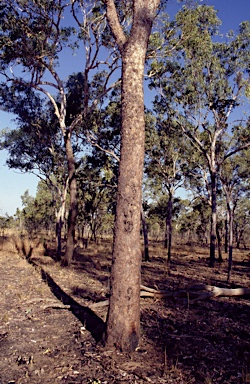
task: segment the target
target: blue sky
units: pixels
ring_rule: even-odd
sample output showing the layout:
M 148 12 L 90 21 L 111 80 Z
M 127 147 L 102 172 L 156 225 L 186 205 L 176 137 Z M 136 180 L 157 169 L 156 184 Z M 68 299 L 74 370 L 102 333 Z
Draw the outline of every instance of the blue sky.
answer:
M 27 189 L 32 196 L 35 196 L 38 179 L 37 177 L 31 174 L 22 174 L 19 172 L 13 170 L 9 170 L 5 164 L 6 158 L 6 151 L 0 151 L 0 217 L 6 214 L 13 215 L 16 211 L 17 208 L 22 208 L 21 201 L 21 197 Z M 213 7 L 218 10 L 218 17 L 222 20 L 221 33 L 225 34 L 227 32 L 232 29 L 236 31 L 239 25 L 239 23 L 245 20 L 250 20 L 250 0 L 204 0 L 199 3 L 215 6 Z M 81 63 L 83 63 L 83 53 L 79 53 L 77 56 L 73 56 L 69 53 L 64 56 L 64 61 L 61 68 L 62 72 L 66 78 L 70 73 L 80 71 L 81 69 Z M 0 130 L 8 127 L 13 128 L 16 124 L 12 121 L 14 116 L 0 111 Z M 175 0 L 169 0 L 169 6 L 168 11 L 172 17 L 181 6 L 176 0 Z

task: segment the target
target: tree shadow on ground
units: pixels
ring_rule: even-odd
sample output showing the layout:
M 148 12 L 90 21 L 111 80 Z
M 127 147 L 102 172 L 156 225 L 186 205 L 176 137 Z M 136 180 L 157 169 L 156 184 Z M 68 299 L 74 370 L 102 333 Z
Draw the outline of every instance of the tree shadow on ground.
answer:
M 53 279 L 50 274 L 31 260 L 29 261 L 32 265 L 39 268 L 41 275 L 43 281 L 47 284 L 51 291 L 57 299 L 65 305 L 69 306 L 69 311 L 71 311 L 76 318 L 80 320 L 83 325 L 91 334 L 97 343 L 102 342 L 105 329 L 105 324 L 103 320 L 99 317 L 89 308 L 81 305 L 60 288 L 60 287 Z
M 171 381 L 177 383 L 221 383 L 246 384 L 249 376 L 250 354 L 249 324 L 250 308 L 248 302 L 243 298 L 222 298 L 192 303 L 188 294 L 175 298 L 157 301 L 148 298 L 141 301 L 141 327 L 142 333 L 140 349 L 134 353 L 134 368 L 140 360 L 142 368 L 135 368 L 134 372 L 138 374 L 139 370 L 148 376 L 155 370 L 155 376 L 165 378 L 171 373 Z M 54 264 L 48 266 L 51 275 L 41 269 L 42 277 L 58 300 L 71 307 L 69 308 L 91 333 L 98 342 L 106 326 L 91 310 L 80 305 L 72 297 L 97 302 L 107 298 L 108 290 L 107 284 L 111 259 L 104 248 L 94 250 L 94 246 L 88 250 L 82 249 L 78 250 L 70 268 L 74 277 L 73 281 L 66 278 L 65 273 L 60 276 L 61 280 L 57 280 L 58 268 L 53 269 Z M 227 287 L 226 279 L 227 275 L 227 263 L 218 264 L 214 269 L 208 268 L 207 252 L 197 249 L 190 253 L 186 252 L 176 252 L 173 256 L 170 268 L 166 265 L 166 254 L 159 249 L 155 251 L 150 263 L 142 263 L 142 278 L 143 284 L 152 287 L 169 290 L 174 293 L 186 289 L 191 285 L 199 283 Z M 72 291 L 67 291 L 71 296 L 67 295 L 55 282 L 51 276 L 55 278 L 61 286 L 66 286 Z M 236 275 L 235 269 L 235 276 L 237 284 L 243 284 L 242 273 Z M 97 326 L 93 323 L 92 314 L 97 317 Z M 179 381 L 183 374 L 187 380 Z M 104 353 L 101 358 L 107 362 Z M 146 369 L 145 365 L 146 358 L 148 363 Z M 121 360 L 126 358 L 121 354 Z M 101 331 L 97 331 L 99 324 Z

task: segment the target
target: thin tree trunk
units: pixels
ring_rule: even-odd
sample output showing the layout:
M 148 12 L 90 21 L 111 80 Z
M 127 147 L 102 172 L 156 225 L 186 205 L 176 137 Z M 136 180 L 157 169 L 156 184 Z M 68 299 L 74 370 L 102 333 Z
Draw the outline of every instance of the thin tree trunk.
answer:
M 219 262 L 223 262 L 222 253 L 222 245 L 220 231 L 217 223 L 216 228 L 216 232 L 218 247 L 218 260 Z
M 56 215 L 56 229 L 57 249 L 57 260 L 59 261 L 61 260 L 62 250 L 62 230 L 64 223 L 65 209 L 66 205 L 66 201 L 68 182 L 68 178 L 65 184 L 63 192 L 61 195 L 61 205 Z
M 92 230 L 92 234 L 93 240 L 96 244 L 97 241 L 97 235 L 96 226 L 97 226 L 95 222 L 94 222 L 91 229 Z
M 167 226 L 168 224 L 168 262 L 169 264 L 171 260 L 171 256 L 172 240 L 172 220 L 173 204 L 173 200 L 172 195 L 171 193 L 169 198 L 168 205 L 168 221 Z
M 165 248 L 167 248 L 168 259 L 168 263 L 170 263 L 171 259 L 171 255 L 172 237 L 172 220 L 173 202 L 173 197 L 171 193 L 170 192 L 167 206 L 166 225 L 165 244 Z
M 57 248 L 57 253 L 56 257 L 59 262 L 61 260 L 62 248 L 62 237 L 61 239 L 62 228 L 63 222 L 62 224 L 62 219 L 60 211 L 59 211 L 56 216 L 56 230 Z
M 240 249 L 240 244 L 242 240 L 244 231 L 244 229 L 240 230 L 237 231 L 236 242 L 236 248 L 239 249 Z
M 145 217 L 144 211 L 142 205 L 141 207 L 141 216 L 142 226 L 144 241 L 144 258 L 146 262 L 150 261 L 149 255 L 148 240 L 148 231 L 146 222 Z
M 230 282 L 231 278 L 232 269 L 233 251 L 233 213 L 231 208 L 228 203 L 229 222 L 229 249 L 228 266 L 228 276 L 227 281 Z
M 228 217 L 228 211 L 227 214 L 227 218 L 225 220 L 225 253 L 228 253 L 228 220 L 229 222 Z
M 113 0 L 106 0 L 108 22 L 115 37 L 122 57 L 122 114 L 121 137 L 121 154 L 119 170 L 115 227 L 113 250 L 113 260 L 111 274 L 111 292 L 107 319 L 106 340 L 107 345 L 129 352 L 134 350 L 138 345 L 140 334 L 140 291 L 141 269 L 140 225 L 144 153 L 145 131 L 143 81 L 145 60 L 149 36 L 151 32 L 152 24 L 159 1 L 155 0 L 148 1 L 142 0 L 133 0 L 133 21 L 129 38 L 125 36 L 120 25 Z
M 77 213 L 77 189 L 76 174 L 75 161 L 72 147 L 70 139 L 70 134 L 67 132 L 65 136 L 65 142 L 66 154 L 68 165 L 69 188 L 70 198 L 70 205 L 68 219 L 67 237 L 65 254 L 62 263 L 65 267 L 66 266 L 70 265 L 73 257 L 74 249 L 75 232 Z
M 211 223 L 210 243 L 210 258 L 209 265 L 210 267 L 214 267 L 215 258 L 216 240 L 216 226 L 217 222 L 216 207 L 216 172 L 212 171 L 211 172 L 211 197 L 212 201 L 211 208 L 212 206 Z

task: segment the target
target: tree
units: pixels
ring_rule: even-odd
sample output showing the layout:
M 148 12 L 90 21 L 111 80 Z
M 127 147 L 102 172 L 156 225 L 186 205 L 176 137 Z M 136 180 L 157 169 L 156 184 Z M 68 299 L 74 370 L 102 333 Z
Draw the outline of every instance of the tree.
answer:
M 185 179 L 185 187 L 192 193 L 195 204 L 202 209 L 206 207 L 210 207 L 210 212 L 212 207 L 212 201 L 211 184 L 210 171 L 205 157 L 201 157 L 199 152 L 193 148 L 193 151 L 186 155 L 187 162 L 186 166 Z M 218 219 L 219 217 L 217 213 L 216 218 L 216 233 L 218 248 L 218 261 L 222 263 L 222 259 L 221 224 Z M 203 215 L 202 220 L 198 230 L 200 236 L 207 234 L 207 228 L 205 231 L 204 227 L 209 227 L 209 224 Z M 221 198 L 222 191 L 221 190 L 221 186 L 218 179 L 217 181 L 216 186 L 216 199 Z
M 91 238 L 96 242 L 98 230 L 101 232 L 104 227 L 112 233 L 112 229 L 114 218 L 114 211 L 115 195 L 114 190 L 116 193 L 116 183 L 113 183 L 112 170 L 108 168 L 108 164 L 106 161 L 103 165 L 100 160 L 100 156 L 87 156 L 78 171 L 77 176 L 77 180 L 79 188 L 79 208 L 78 223 L 84 233 L 84 228 L 88 227 Z M 95 150 L 94 153 L 96 155 Z
M 15 225 L 14 217 L 10 216 L 8 216 L 7 214 L 3 217 L 4 216 L 0 216 L 0 236 L 3 236 L 3 238 L 5 234 L 5 230 L 8 229 L 13 228 Z
M 148 42 L 159 1 L 155 0 L 144 1 L 136 0 L 132 1 L 132 11 L 133 19 L 131 28 L 128 35 L 124 33 L 115 4 L 113 0 L 105 0 L 108 23 L 114 37 L 120 53 L 122 62 L 122 101 L 121 114 L 122 118 L 121 129 L 121 154 L 119 168 L 118 186 L 113 253 L 113 259 L 111 275 L 111 294 L 107 319 L 106 340 L 107 345 L 113 345 L 125 351 L 133 351 L 137 346 L 139 341 L 140 327 L 140 277 L 141 261 L 140 238 L 140 221 L 142 186 L 145 132 L 144 107 L 143 75 Z
M 228 269 L 228 282 L 231 278 L 232 267 L 233 253 L 233 232 L 234 214 L 238 204 L 241 199 L 244 195 L 248 187 L 248 182 L 247 178 L 249 174 L 249 164 L 247 164 L 247 158 L 244 152 L 241 154 L 236 153 L 234 156 L 229 157 L 223 164 L 220 171 L 220 178 L 222 185 L 223 191 L 226 198 L 227 213 L 228 221 L 229 246 Z
M 5 130 L 1 132 L 1 147 L 8 151 L 7 165 L 11 168 L 17 169 L 23 172 L 27 172 L 35 174 L 40 180 L 44 180 L 51 191 L 53 198 L 56 220 L 56 228 L 57 256 L 59 261 L 61 258 L 61 231 L 64 221 L 66 197 L 68 186 L 67 163 L 59 127 L 57 122 L 54 117 L 54 111 L 50 104 L 36 93 L 32 88 L 21 85 L 13 87 L 2 87 L 1 91 L 0 102 L 5 111 L 12 112 L 16 117 L 15 121 L 18 127 L 11 130 Z
M 99 124 L 96 122 L 97 130 L 89 132 L 87 136 L 88 140 L 96 150 L 96 154 L 93 154 L 92 158 L 99 156 L 98 157 L 98 164 L 102 163 L 104 168 L 109 172 L 106 173 L 109 184 L 110 187 L 117 191 L 118 165 L 120 161 L 120 130 L 121 120 L 120 109 L 121 105 L 120 88 L 118 89 L 114 89 L 111 94 L 111 100 L 109 100 L 109 104 L 102 110 L 102 115 Z M 148 237 L 148 233 L 143 204 L 142 203 L 141 212 L 141 218 L 144 241 L 144 257 L 145 261 L 149 261 Z M 111 178 L 112 180 L 111 186 L 110 184 Z
M 167 194 L 168 197 L 167 206 L 165 217 L 166 221 L 166 229 L 164 246 L 168 251 L 168 263 L 171 259 L 172 230 L 173 202 L 176 190 L 184 185 L 184 169 L 186 166 L 185 152 L 187 152 L 187 144 L 182 134 L 172 122 L 164 119 L 164 117 L 158 112 L 156 119 L 156 123 L 155 127 L 149 126 L 149 130 L 147 131 L 146 150 L 146 167 L 145 171 L 148 178 L 147 182 L 150 184 L 152 190 L 154 191 L 158 188 L 160 193 Z M 157 113 L 157 106 L 156 104 L 155 112 Z
M 81 125 L 83 120 L 88 121 L 88 116 L 99 101 L 113 87 L 108 85 L 113 72 L 116 68 L 117 58 L 114 51 L 112 56 L 108 54 L 109 60 L 97 60 L 102 44 L 103 21 L 104 17 L 99 14 L 95 2 L 86 3 L 84 11 L 77 13 L 81 4 L 77 1 L 70 2 L 58 0 L 54 2 L 28 0 L 24 1 L 1 1 L 0 13 L 1 23 L 1 34 L 0 45 L 1 55 L 0 72 L 5 78 L 4 87 L 6 82 L 14 87 L 21 84 L 45 94 L 52 106 L 62 135 L 67 162 L 68 184 L 70 196 L 66 250 L 63 261 L 63 265 L 69 265 L 73 256 L 75 229 L 77 213 L 77 205 L 76 160 L 74 156 L 73 144 L 75 132 Z M 61 77 L 57 66 L 60 52 L 65 48 L 76 49 L 80 40 L 84 41 L 85 55 L 85 65 L 83 65 L 83 80 L 80 85 L 81 93 L 77 108 L 73 108 L 75 115 L 67 116 L 67 87 L 70 98 L 70 90 Z M 90 78 L 90 72 L 97 69 L 100 64 L 108 66 L 108 72 L 103 72 L 93 80 L 96 86 L 96 90 L 91 97 L 89 92 Z M 73 15 L 74 26 L 66 27 L 62 25 L 67 10 L 69 15 Z M 98 77 L 102 86 L 98 86 Z M 11 72 L 6 71 L 11 66 Z M 54 97 L 52 91 L 57 91 Z
M 43 1 L 38 4 L 33 1 L 18 2 L 11 1 L 9 2 L 3 1 L 1 11 L 1 50 L 2 54 L 1 71 L 7 81 L 11 86 L 22 85 L 33 88 L 42 93 L 48 98 L 52 105 L 60 127 L 64 143 L 68 167 L 69 186 L 71 199 L 70 216 L 71 221 L 69 221 L 65 260 L 71 259 L 73 251 L 74 225 L 77 209 L 77 203 L 75 173 L 75 163 L 71 141 L 72 132 L 79 121 L 78 115 L 70 127 L 66 126 L 65 118 L 66 114 L 66 98 L 64 84 L 57 72 L 56 67 L 59 53 L 63 47 L 70 45 L 70 36 L 73 28 L 66 28 L 61 26 L 62 21 L 67 3 L 58 1 L 53 4 Z M 11 65 L 15 65 L 19 68 L 9 76 L 6 68 Z M 49 89 L 56 90 L 59 96 L 58 102 L 52 94 Z M 21 76 L 19 71 L 30 74 L 28 81 Z M 50 80 L 46 77 L 49 72 Z
M 176 22 L 179 32 L 171 39 L 175 55 L 160 60 L 153 67 L 157 74 L 154 79 L 154 85 L 160 94 L 159 100 L 168 117 L 176 122 L 195 148 L 206 161 L 209 171 L 211 198 L 211 223 L 210 246 L 210 266 L 214 267 L 215 255 L 216 227 L 217 220 L 216 215 L 217 179 L 220 166 L 226 158 L 250 145 L 250 142 L 241 142 L 238 147 L 228 147 L 227 136 L 229 125 L 229 118 L 242 101 L 242 95 L 247 94 L 249 90 L 248 81 L 249 50 L 250 42 L 250 22 L 243 22 L 240 26 L 239 34 L 231 37 L 227 43 L 219 43 L 213 41 L 220 23 L 215 10 L 211 7 L 204 5 L 193 8 L 184 7 L 176 16 Z
M 53 200 L 51 191 L 48 187 L 44 181 L 39 181 L 37 188 L 36 197 L 29 196 L 29 192 L 27 189 L 21 197 L 23 208 L 22 212 L 17 214 L 22 216 L 23 225 L 29 234 L 40 231 L 45 231 L 50 232 L 51 228 L 55 221 L 55 211 L 53 205 Z
M 239 250 L 241 244 L 243 244 L 246 250 L 247 245 L 247 243 L 249 247 L 250 229 L 250 222 L 249 217 L 250 207 L 249 190 L 239 201 L 236 208 L 234 216 L 235 220 L 234 225 L 234 232 L 235 236 L 236 246 Z

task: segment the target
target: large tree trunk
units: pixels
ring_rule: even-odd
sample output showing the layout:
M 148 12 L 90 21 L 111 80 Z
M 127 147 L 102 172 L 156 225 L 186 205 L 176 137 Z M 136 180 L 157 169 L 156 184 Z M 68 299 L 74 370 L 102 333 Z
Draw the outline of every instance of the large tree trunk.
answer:
M 215 258 L 216 240 L 216 227 L 217 223 L 216 206 L 216 173 L 215 171 L 211 171 L 211 196 L 212 202 L 211 206 L 212 210 L 211 219 L 211 224 L 210 243 L 210 260 L 209 265 L 210 267 L 214 267 Z
M 151 32 L 152 23 L 159 0 L 146 1 L 142 0 L 133 0 L 133 23 L 128 40 L 124 35 L 118 19 L 113 0 L 106 0 L 108 21 L 117 42 L 122 58 L 122 115 L 121 138 L 121 155 L 119 169 L 116 214 L 113 250 L 113 261 L 111 273 L 111 293 L 107 320 L 106 339 L 107 345 L 113 346 L 124 351 L 133 351 L 138 345 L 140 334 L 140 290 L 141 268 L 140 227 L 140 222 L 142 191 L 142 180 L 144 156 L 145 127 L 144 114 L 144 103 L 143 80 L 145 59 L 149 36 Z
M 77 214 L 77 189 L 76 174 L 75 161 L 69 133 L 67 132 L 65 136 L 65 142 L 66 154 L 68 165 L 69 188 L 70 196 L 70 205 L 68 219 L 67 237 L 65 254 L 62 263 L 65 267 L 66 266 L 70 265 L 73 257 L 74 249 L 75 231 Z

